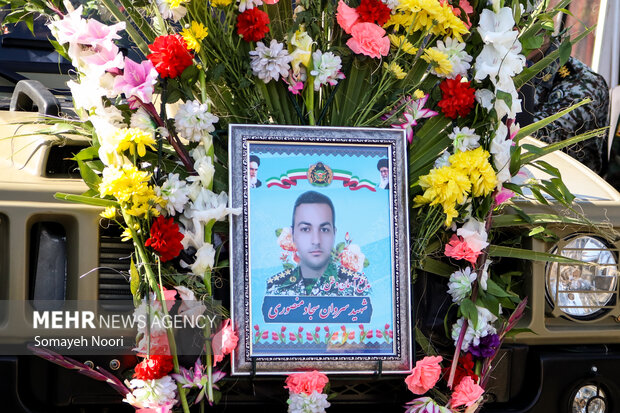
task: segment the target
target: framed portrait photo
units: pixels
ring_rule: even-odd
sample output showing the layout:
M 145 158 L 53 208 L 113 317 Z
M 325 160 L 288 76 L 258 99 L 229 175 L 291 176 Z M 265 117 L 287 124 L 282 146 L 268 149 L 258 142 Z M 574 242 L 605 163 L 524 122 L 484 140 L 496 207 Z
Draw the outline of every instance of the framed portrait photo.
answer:
M 310 368 L 330 373 L 404 373 L 412 368 L 412 349 L 407 197 L 406 138 L 403 130 L 389 129 L 290 126 L 229 125 L 230 194 L 232 207 L 241 208 L 242 213 L 231 219 L 231 316 L 239 335 L 239 344 L 232 358 L 232 374 L 283 374 Z

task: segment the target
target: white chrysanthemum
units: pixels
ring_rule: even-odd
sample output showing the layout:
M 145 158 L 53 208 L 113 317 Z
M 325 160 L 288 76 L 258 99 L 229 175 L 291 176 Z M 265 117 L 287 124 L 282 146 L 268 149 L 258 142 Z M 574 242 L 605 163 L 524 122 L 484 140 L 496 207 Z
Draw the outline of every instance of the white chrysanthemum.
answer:
M 448 135 L 451 140 L 453 140 L 453 145 L 455 152 L 458 151 L 465 152 L 465 151 L 474 149 L 480 146 L 479 140 L 480 136 L 476 134 L 474 130 L 467 127 L 459 128 L 460 127 L 455 127 L 452 132 Z
M 452 154 L 447 150 L 446 150 L 435 160 L 434 167 L 435 168 L 440 168 L 446 166 L 450 166 L 451 164 L 449 160 L 449 159 Z
M 149 318 L 150 322 L 150 330 L 152 335 L 156 335 L 162 333 L 166 334 L 165 324 L 162 318 L 164 315 L 162 309 L 161 304 L 157 299 L 155 293 L 151 293 L 149 303 L 147 304 L 146 296 L 141 302 L 139 306 L 134 309 L 133 318 L 135 324 L 139 325 Z
M 289 71 L 292 58 L 284 46 L 284 44 L 272 39 L 269 47 L 265 46 L 263 42 L 257 42 L 256 49 L 249 52 L 251 59 L 251 67 L 254 75 L 258 76 L 265 84 L 272 80 L 277 81 L 281 76 L 286 77 Z
M 154 408 L 163 405 L 176 403 L 176 391 L 177 387 L 173 379 L 169 376 L 165 376 L 155 380 L 146 380 L 134 379 L 127 383 L 129 388 L 132 389 L 132 393 L 127 394 L 123 401 L 128 403 L 135 407 L 150 408 Z
M 392 12 L 392 14 L 396 12 L 397 7 L 401 4 L 400 0 L 382 0 L 382 2 L 390 8 Z
M 239 12 L 243 13 L 244 11 L 248 9 L 252 9 L 257 6 L 263 5 L 263 1 L 261 0 L 238 0 L 238 4 Z
M 496 321 L 497 317 L 484 307 L 476 306 L 478 313 L 478 318 L 476 326 L 472 326 L 471 319 L 468 323 L 468 327 L 465 333 L 461 348 L 461 350 L 466 352 L 471 345 L 476 346 L 480 345 L 480 338 L 484 337 L 490 334 L 494 334 L 497 332 L 492 323 Z M 452 327 L 452 333 L 451 335 L 456 345 L 464 322 L 464 318 L 460 318 Z
M 159 187 L 155 188 L 157 195 L 166 201 L 166 208 L 168 212 L 168 215 L 174 216 L 177 212 L 182 213 L 189 198 L 188 196 L 189 192 L 186 181 L 182 180 L 179 180 L 179 175 L 177 174 L 170 173 L 167 180 Z
M 309 73 L 315 77 L 314 82 L 314 90 L 318 91 L 323 84 L 329 84 L 333 86 L 337 84 L 338 80 L 346 78 L 340 70 L 342 66 L 340 57 L 331 52 L 323 53 L 319 50 L 318 50 L 313 53 L 313 65 L 314 69 Z
M 186 15 L 187 11 L 185 7 L 181 5 L 178 7 L 171 8 L 169 2 L 166 0 L 156 0 L 160 14 L 165 19 L 170 19 L 174 21 L 174 22 L 178 22 Z
M 475 252 L 479 252 L 490 244 L 487 242 L 488 236 L 485 227 L 485 223 L 474 218 L 470 218 L 462 227 L 457 230 L 457 235 L 463 238 L 469 248 Z
M 310 395 L 303 393 L 291 393 L 288 402 L 289 406 L 288 411 L 290 413 L 323 413 L 331 405 L 327 400 L 327 394 L 319 393 L 317 391 L 313 391 Z
M 214 246 L 208 243 L 204 243 L 197 251 L 195 255 L 195 262 L 192 264 L 190 266 L 192 273 L 203 278 L 206 271 L 214 267 L 215 253 Z
M 457 271 L 451 274 L 448 286 L 449 287 L 448 292 L 452 297 L 453 302 L 457 303 L 461 303 L 465 298 L 469 296 L 472 290 L 471 284 L 475 281 L 477 277 L 476 273 L 472 271 L 470 267 L 465 268 L 467 269 L 461 271 Z
M 130 128 L 136 128 L 149 133 L 154 136 L 157 130 L 157 126 L 150 115 L 141 107 L 131 115 L 130 122 Z
M 444 41 L 440 40 L 437 42 L 436 49 L 448 56 L 448 59 L 452 65 L 452 73 L 447 77 L 453 79 L 459 74 L 463 77 L 467 77 L 467 72 L 471 66 L 472 57 L 465 52 L 466 43 L 448 37 Z
M 186 102 L 180 106 L 175 116 L 175 126 L 178 132 L 185 138 L 194 142 L 199 142 L 207 135 L 215 130 L 214 124 L 220 121 L 218 117 L 209 112 L 210 103 L 201 103 L 197 100 Z

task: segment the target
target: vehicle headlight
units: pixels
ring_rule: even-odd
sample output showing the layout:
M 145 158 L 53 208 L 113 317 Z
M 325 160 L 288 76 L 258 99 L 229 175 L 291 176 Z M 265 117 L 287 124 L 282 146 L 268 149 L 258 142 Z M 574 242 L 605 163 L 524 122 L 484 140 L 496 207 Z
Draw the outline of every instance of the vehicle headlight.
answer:
M 572 408 L 571 413 L 606 413 L 607 411 L 606 395 L 601 389 L 594 385 L 586 385 L 579 388 L 575 394 L 572 401 Z
M 603 240 L 592 236 L 580 235 L 568 239 L 553 248 L 550 253 L 559 255 L 584 262 L 584 264 L 567 264 L 551 263 L 547 265 L 546 276 L 546 285 L 547 295 L 553 307 L 574 318 L 590 318 L 603 312 L 606 307 L 615 303 L 618 286 L 618 272 L 616 255 Z

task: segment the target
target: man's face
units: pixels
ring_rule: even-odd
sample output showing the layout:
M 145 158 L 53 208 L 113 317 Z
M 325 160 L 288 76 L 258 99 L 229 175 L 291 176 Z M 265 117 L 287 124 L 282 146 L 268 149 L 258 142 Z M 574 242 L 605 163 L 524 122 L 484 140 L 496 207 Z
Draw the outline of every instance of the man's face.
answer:
M 258 169 L 258 165 L 257 162 L 250 162 L 250 169 L 249 167 L 250 177 L 252 178 L 256 178 L 257 173 Z
M 382 167 L 379 169 L 380 173 L 382 179 L 387 179 L 388 177 L 388 168 L 386 167 Z
M 321 203 L 309 203 L 299 205 L 296 210 L 294 216 L 293 239 L 300 261 L 300 266 L 304 267 L 308 267 L 313 270 L 321 270 L 328 264 L 334 244 L 335 236 L 335 228 L 332 221 L 332 212 L 329 205 Z

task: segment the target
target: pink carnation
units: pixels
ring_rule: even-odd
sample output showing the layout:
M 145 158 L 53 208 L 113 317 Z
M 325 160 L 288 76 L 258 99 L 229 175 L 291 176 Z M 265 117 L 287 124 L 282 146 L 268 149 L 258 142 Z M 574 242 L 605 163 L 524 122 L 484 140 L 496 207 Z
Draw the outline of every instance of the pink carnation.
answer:
M 422 395 L 435 386 L 441 375 L 441 367 L 439 364 L 442 360 L 442 356 L 428 356 L 417 362 L 412 372 L 405 380 L 408 388 L 412 393 Z
M 477 258 L 482 251 L 473 251 L 464 240 L 456 235 L 453 235 L 449 242 L 445 248 L 445 255 L 457 259 L 463 259 L 469 261 L 473 265 L 475 265 Z
M 231 353 L 236 348 L 238 341 L 238 337 L 234 329 L 230 319 L 225 319 L 221 329 L 213 336 L 212 345 L 214 357 L 214 367 L 218 362 L 222 361 L 224 356 Z
M 452 407 L 456 408 L 464 405 L 468 407 L 472 405 L 481 397 L 484 392 L 483 388 L 476 384 L 470 376 L 465 376 L 456 387 L 452 395 L 451 402 Z
M 329 381 L 326 375 L 315 370 L 307 372 L 293 373 L 287 377 L 284 388 L 288 389 L 291 393 L 295 393 L 299 394 L 304 393 L 308 395 L 315 391 L 321 394 L 325 386 Z
M 340 0 L 337 9 L 337 21 L 340 26 L 347 34 L 351 34 L 352 28 L 358 23 L 359 19 L 359 15 L 354 7 L 352 8 L 345 4 L 343 0 Z
M 270 5 L 276 4 L 280 1 L 278 0 L 264 0 L 264 3 Z
M 354 53 L 361 54 L 374 58 L 381 58 L 381 56 L 387 56 L 390 48 L 390 41 L 386 34 L 385 30 L 373 23 L 357 23 L 352 28 L 351 32 L 352 38 L 347 41 L 347 44 Z

